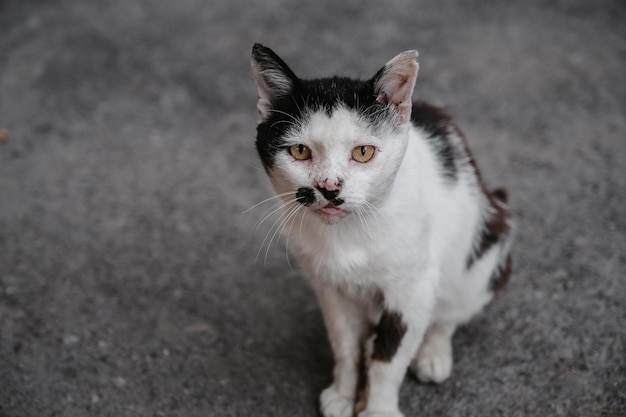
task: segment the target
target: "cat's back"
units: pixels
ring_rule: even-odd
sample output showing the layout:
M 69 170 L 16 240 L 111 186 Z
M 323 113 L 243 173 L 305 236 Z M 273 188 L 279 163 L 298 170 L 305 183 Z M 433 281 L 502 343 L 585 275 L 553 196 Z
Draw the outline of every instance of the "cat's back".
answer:
M 454 183 L 462 176 L 474 176 L 479 175 L 472 156 L 464 136 L 451 117 L 441 108 L 430 104 L 424 101 L 414 101 L 412 109 L 411 122 L 414 127 L 420 130 L 426 142 L 435 156 L 439 172 L 443 179 L 450 183 Z

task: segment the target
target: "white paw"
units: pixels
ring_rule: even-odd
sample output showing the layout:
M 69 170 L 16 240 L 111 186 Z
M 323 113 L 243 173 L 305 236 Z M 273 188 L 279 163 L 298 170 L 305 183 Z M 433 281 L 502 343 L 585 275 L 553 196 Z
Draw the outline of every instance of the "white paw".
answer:
M 440 383 L 447 379 L 450 376 L 452 368 L 452 357 L 451 352 L 428 352 L 427 350 L 424 352 L 420 352 L 411 364 L 411 368 L 421 382 L 427 383 L 429 382 Z
M 368 411 L 366 410 L 358 414 L 358 417 L 404 417 L 404 414 L 397 410 L 393 411 Z
M 352 417 L 353 415 L 354 399 L 343 396 L 336 391 L 333 386 L 327 388 L 321 393 L 320 400 L 320 410 L 324 417 Z

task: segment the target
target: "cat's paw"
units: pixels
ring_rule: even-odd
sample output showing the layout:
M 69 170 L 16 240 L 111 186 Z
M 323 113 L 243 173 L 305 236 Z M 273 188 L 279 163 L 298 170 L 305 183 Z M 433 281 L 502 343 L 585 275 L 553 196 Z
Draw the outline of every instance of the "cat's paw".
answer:
M 404 414 L 397 410 L 393 411 L 368 411 L 366 410 L 358 414 L 358 417 L 404 417 Z
M 320 400 L 320 408 L 321 412 L 324 417 L 353 417 L 354 399 L 344 396 L 337 392 L 333 386 L 330 386 L 321 393 Z
M 434 352 L 426 350 L 427 351 L 420 352 L 411 364 L 411 368 L 417 377 L 422 382 L 427 383 L 431 382 L 439 384 L 446 380 L 450 376 L 453 362 L 451 352 L 445 351 Z

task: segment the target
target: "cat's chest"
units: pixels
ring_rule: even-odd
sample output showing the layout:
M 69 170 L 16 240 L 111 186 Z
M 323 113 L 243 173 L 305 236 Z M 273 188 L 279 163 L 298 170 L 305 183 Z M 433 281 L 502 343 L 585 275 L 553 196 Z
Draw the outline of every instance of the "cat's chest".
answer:
M 369 235 L 360 230 L 356 229 L 352 231 L 342 231 L 342 233 L 326 233 L 303 236 L 298 239 L 296 255 L 300 258 L 299 261 L 312 278 L 327 279 L 340 283 L 374 284 L 392 268 L 392 260 L 388 252 L 389 246 L 383 237 Z

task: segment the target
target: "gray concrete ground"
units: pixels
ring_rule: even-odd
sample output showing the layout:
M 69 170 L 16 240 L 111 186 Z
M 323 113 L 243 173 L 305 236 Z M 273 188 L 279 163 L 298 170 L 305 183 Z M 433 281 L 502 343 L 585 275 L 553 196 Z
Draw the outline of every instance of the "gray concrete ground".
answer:
M 0 241 L 0 415 L 14 417 L 71 416 L 317 416 L 317 396 L 330 380 L 332 359 L 316 302 L 296 267 L 288 264 L 283 243 L 261 246 L 267 230 L 254 228 L 269 206 L 241 213 L 271 194 L 254 149 L 256 91 L 248 68 L 251 44 L 261 41 L 280 53 L 302 77 L 340 74 L 369 77 L 392 56 L 405 49 L 419 49 L 421 68 L 415 96 L 446 107 L 465 130 L 489 184 L 508 187 L 519 223 L 514 274 L 508 288 L 475 320 L 455 335 L 456 362 L 452 378 L 441 386 L 423 385 L 408 375 L 401 391 L 401 405 L 408 416 L 589 416 L 626 415 L 626 286 L 626 5 L 622 0 L 496 1 L 311 1 L 93 0 L 0 0 Z

